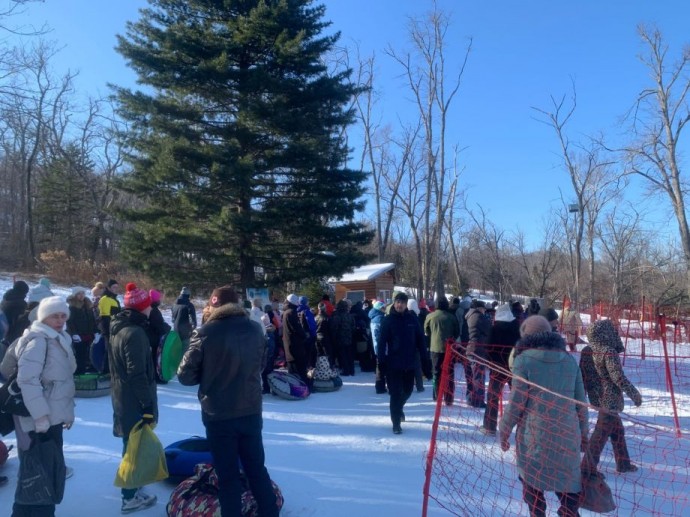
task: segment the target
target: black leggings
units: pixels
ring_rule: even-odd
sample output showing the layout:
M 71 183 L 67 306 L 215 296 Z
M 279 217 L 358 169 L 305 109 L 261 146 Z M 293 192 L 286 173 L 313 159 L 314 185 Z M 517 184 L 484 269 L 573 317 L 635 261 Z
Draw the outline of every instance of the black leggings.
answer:
M 543 491 L 539 490 L 524 483 L 523 480 L 523 500 L 527 503 L 531 517 L 546 517 L 546 503 Z M 578 513 L 580 493 L 575 493 L 555 492 L 560 501 L 560 507 L 558 510 L 558 517 L 579 517 Z

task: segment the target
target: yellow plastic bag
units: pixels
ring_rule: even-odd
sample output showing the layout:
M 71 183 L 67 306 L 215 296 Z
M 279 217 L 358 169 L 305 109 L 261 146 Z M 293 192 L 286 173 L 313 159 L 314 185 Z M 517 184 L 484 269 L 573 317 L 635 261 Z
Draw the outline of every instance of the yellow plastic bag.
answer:
M 130 489 L 137 488 L 165 479 L 169 476 L 163 446 L 149 425 L 140 420 L 131 430 L 128 441 L 126 450 L 118 469 L 114 483 L 117 487 Z

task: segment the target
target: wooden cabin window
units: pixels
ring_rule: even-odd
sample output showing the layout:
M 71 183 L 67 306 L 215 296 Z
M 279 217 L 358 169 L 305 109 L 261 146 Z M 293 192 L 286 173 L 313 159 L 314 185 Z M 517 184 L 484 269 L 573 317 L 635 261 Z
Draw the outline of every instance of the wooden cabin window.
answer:
M 356 291 L 347 291 L 346 294 L 346 299 L 350 300 L 353 304 L 359 301 L 364 301 L 365 299 L 365 291 L 363 290 L 358 290 Z

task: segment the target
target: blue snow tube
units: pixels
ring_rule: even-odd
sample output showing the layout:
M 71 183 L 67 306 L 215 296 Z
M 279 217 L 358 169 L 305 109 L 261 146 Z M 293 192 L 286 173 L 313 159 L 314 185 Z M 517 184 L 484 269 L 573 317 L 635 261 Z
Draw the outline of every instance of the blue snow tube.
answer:
M 194 475 L 194 469 L 197 464 L 209 464 L 213 465 L 213 461 L 207 439 L 198 436 L 194 436 L 171 444 L 165 448 L 166 462 L 170 478 L 174 480 L 185 479 Z

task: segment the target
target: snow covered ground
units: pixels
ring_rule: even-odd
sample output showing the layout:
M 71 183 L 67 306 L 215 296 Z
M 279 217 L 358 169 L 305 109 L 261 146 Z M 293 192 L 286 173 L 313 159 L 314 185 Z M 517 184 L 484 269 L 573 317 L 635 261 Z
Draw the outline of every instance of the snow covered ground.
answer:
M 406 407 L 402 435 L 392 435 L 387 395 L 375 395 L 373 373 L 357 373 L 356 377 L 344 377 L 344 387 L 339 392 L 314 394 L 304 401 L 292 402 L 264 395 L 264 442 L 269 472 L 284 493 L 285 505 L 281 515 L 296 517 L 404 517 L 421 515 L 425 455 L 428 448 L 435 408 L 428 383 L 424 393 L 414 392 Z M 623 498 L 618 515 L 690 515 L 688 492 L 688 433 L 690 417 L 690 371 L 687 359 L 675 365 L 676 395 L 683 438 L 677 439 L 664 431 L 674 426 L 664 382 L 662 362 L 642 361 L 627 356 L 625 368 L 646 399 L 641 408 L 625 410 L 636 420 L 628 433 L 631 454 L 643 466 L 640 473 L 627 477 L 610 475 L 610 458 L 602 462 L 615 494 Z M 119 489 L 112 485 L 120 458 L 121 440 L 112 436 L 112 410 L 109 396 L 92 399 L 77 399 L 75 426 L 64 434 L 66 462 L 76 473 L 68 480 L 63 503 L 57 507 L 57 515 L 66 517 L 89 516 L 106 517 L 120 515 Z M 174 381 L 159 387 L 160 422 L 155 431 L 164 445 L 195 435 L 204 435 L 195 387 L 185 387 Z M 513 466 L 515 452 L 503 453 L 495 442 L 479 435 L 473 425 L 464 430 L 462 440 L 464 449 L 496 463 L 492 466 L 512 484 L 512 501 L 495 508 L 495 515 L 524 515 L 526 509 L 519 501 L 519 488 Z M 10 478 L 9 484 L 0 488 L 0 515 L 10 515 L 18 464 L 15 450 L 0 473 Z M 164 516 L 166 504 L 174 485 L 162 481 L 147 488 L 158 497 L 158 504 L 140 515 Z M 453 407 L 458 420 L 478 425 L 482 415 L 461 403 Z M 452 516 L 432 501 L 429 516 Z M 0 294 L 11 288 L 11 279 L 0 277 Z M 473 490 L 488 493 L 495 490 L 491 480 Z M 661 503 L 664 489 L 675 502 L 670 507 Z M 637 341 L 628 340 L 629 352 L 636 351 Z M 66 295 L 70 289 L 55 287 L 55 294 Z M 648 344 L 648 353 L 658 352 L 660 348 Z M 3 438 L 8 445 L 14 443 L 14 435 Z M 657 477 L 660 481 L 658 489 L 652 489 Z M 478 509 L 475 515 L 489 515 Z M 608 446 L 604 455 L 612 455 Z

